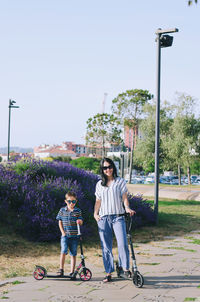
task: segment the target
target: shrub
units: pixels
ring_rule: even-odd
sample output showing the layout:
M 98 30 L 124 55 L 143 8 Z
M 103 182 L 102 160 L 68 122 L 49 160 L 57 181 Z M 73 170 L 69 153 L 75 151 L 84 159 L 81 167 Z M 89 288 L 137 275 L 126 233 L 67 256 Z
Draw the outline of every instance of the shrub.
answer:
M 142 196 L 138 195 L 135 196 L 131 194 L 128 194 L 128 196 L 130 207 L 136 211 L 136 215 L 133 216 L 133 224 L 135 228 L 143 226 L 149 224 L 154 224 L 155 222 L 155 216 L 152 208 L 150 203 L 146 202 L 147 201 L 143 199 Z
M 100 159 L 95 158 L 83 157 L 79 157 L 81 158 L 74 159 L 70 162 L 72 165 L 78 168 L 90 171 L 96 174 L 99 174 Z
M 31 240 L 50 241 L 58 239 L 60 235 L 56 216 L 61 206 L 65 206 L 64 199 L 66 192 L 73 191 L 78 195 L 78 205 L 81 209 L 83 214 L 84 222 L 82 229 L 82 233 L 86 236 L 94 235 L 97 230 L 95 221 L 93 217 L 93 211 L 95 200 L 95 188 L 98 177 L 90 172 L 74 167 L 68 163 L 58 162 L 47 162 L 31 160 L 27 163 L 25 159 L 24 163 L 17 162 L 6 167 L 0 166 L 0 216 L 1 220 L 11 225 L 22 234 Z M 140 197 L 136 197 L 129 195 L 130 206 L 137 211 L 135 222 L 136 227 L 141 226 L 148 223 L 152 223 L 154 219 L 153 212 L 149 204 Z
M 56 157 L 50 157 L 51 159 L 52 160 L 65 162 L 70 163 L 72 159 L 71 158 L 70 156 L 58 156 Z

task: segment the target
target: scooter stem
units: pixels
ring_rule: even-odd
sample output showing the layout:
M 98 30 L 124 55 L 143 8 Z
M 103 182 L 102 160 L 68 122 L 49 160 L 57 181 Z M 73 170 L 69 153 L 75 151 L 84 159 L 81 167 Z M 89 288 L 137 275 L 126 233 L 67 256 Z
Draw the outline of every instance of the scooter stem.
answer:
M 76 235 L 80 236 L 81 234 L 80 230 L 80 226 L 81 225 L 77 224 L 78 234 Z

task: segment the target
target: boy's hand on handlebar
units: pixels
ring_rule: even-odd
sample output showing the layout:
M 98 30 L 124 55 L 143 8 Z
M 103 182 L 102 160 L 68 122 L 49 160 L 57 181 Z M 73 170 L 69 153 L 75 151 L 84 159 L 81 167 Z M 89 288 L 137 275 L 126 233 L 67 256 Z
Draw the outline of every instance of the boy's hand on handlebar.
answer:
M 84 222 L 80 219 L 77 219 L 76 223 L 79 225 L 82 225 L 83 223 Z

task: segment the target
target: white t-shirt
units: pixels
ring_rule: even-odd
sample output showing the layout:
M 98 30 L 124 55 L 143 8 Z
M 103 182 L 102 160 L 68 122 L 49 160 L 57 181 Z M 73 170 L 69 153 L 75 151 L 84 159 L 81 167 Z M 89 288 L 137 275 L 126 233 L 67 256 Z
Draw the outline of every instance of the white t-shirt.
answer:
M 98 181 L 96 185 L 96 189 L 95 193 L 97 200 L 101 200 L 101 204 L 99 212 L 99 214 L 101 217 L 106 215 L 123 214 L 125 211 L 122 198 L 123 194 L 127 192 L 128 190 L 126 185 L 126 181 L 122 178 L 118 177 L 113 180 L 113 182 L 109 185 L 111 186 L 102 186 L 101 184 L 102 180 Z

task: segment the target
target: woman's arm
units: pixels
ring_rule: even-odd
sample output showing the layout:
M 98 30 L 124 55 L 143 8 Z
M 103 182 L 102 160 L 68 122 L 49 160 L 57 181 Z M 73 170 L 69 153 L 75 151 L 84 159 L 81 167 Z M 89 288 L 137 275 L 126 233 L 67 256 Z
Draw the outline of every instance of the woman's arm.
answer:
M 122 196 L 122 198 L 123 200 L 126 213 L 129 213 L 131 217 L 132 216 L 136 213 L 136 212 L 129 207 L 129 203 L 127 195 L 127 193 L 124 193 Z
M 102 200 L 96 199 L 96 201 L 94 209 L 94 217 L 97 222 L 101 219 L 99 215 L 99 210 L 101 205 L 101 201 Z

